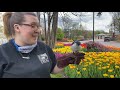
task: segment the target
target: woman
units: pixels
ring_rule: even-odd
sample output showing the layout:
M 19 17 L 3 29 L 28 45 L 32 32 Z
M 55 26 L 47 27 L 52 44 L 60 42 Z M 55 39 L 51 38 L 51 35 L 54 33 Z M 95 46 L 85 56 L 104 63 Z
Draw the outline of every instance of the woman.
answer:
M 81 61 L 79 55 L 71 54 L 68 55 L 67 58 L 65 57 L 60 58 L 57 63 L 57 61 L 55 55 L 50 47 L 39 41 L 38 40 L 38 36 L 40 32 L 40 28 L 39 21 L 35 13 L 31 12 L 13 12 L 15 13 L 10 12 L 6 12 L 3 16 L 4 30 L 4 32 L 6 36 L 9 40 L 9 42 L 0 46 L 0 77 L 3 78 L 50 78 L 50 73 L 58 73 L 62 71 L 64 67 L 68 65 L 70 63 L 74 63 L 73 60 L 74 59 L 78 56 L 79 60 L 75 59 L 78 61 Z M 72 59 L 70 60 L 68 62 L 68 59 Z

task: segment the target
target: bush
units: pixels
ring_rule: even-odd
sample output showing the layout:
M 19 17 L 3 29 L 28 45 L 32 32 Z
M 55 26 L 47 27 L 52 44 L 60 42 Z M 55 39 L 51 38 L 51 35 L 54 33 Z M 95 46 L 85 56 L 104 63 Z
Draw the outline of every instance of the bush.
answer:
M 62 40 L 64 38 L 64 34 L 62 30 L 59 28 L 58 28 L 56 36 L 57 38 L 57 40 Z
M 110 49 L 99 43 L 90 41 L 90 42 L 85 43 L 87 47 L 87 52 L 103 52 L 112 51 L 112 49 Z
M 120 36 L 119 34 L 116 38 L 119 43 L 120 41 Z

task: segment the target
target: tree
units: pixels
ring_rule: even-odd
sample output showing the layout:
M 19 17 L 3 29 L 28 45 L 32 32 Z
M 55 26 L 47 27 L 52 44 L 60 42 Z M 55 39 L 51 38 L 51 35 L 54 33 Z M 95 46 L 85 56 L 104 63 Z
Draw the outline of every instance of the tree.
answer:
M 47 43 L 51 48 L 51 24 L 53 13 L 51 12 L 47 12 L 48 18 L 48 43 Z
M 69 16 L 65 14 L 66 15 L 62 16 L 62 20 L 64 28 L 65 29 L 70 29 L 72 21 L 72 20 Z
M 71 12 L 73 15 L 79 18 L 80 26 L 82 23 L 81 22 L 83 21 L 82 18 L 87 15 L 85 14 L 88 12 Z
M 58 27 L 57 29 L 58 23 L 58 12 L 53 12 L 53 16 L 52 29 L 52 33 L 53 31 L 52 35 L 53 33 L 52 38 L 52 43 L 51 47 L 54 48 L 55 47 L 56 39 L 56 34 Z
M 40 12 L 37 12 L 38 20 L 39 18 L 39 24 L 40 22 Z
M 62 14 L 64 15 L 61 15 L 62 22 L 63 26 L 63 29 L 65 34 L 65 38 L 67 38 L 69 33 L 70 36 L 70 31 L 72 27 L 73 22 L 71 18 L 72 17 L 70 17 L 68 12 L 63 12 Z
M 37 13 L 38 21 L 39 19 L 39 24 L 41 24 L 40 19 L 40 12 L 35 12 Z M 42 37 L 41 32 L 38 38 L 40 41 Z
M 112 17 L 112 21 L 110 25 L 113 30 L 113 32 L 118 31 L 120 32 L 120 12 L 111 12 Z
M 77 22 L 72 22 L 72 30 L 80 29 L 79 28 L 79 23 Z
M 62 40 L 64 37 L 64 32 L 60 29 L 62 28 L 58 28 L 56 36 L 57 36 L 57 40 Z
M 52 48 L 54 48 L 56 40 L 56 34 L 58 23 L 58 12 L 43 12 L 43 16 L 44 20 L 43 18 L 44 22 L 44 31 L 45 43 L 51 47 Z M 47 17 L 46 18 L 46 16 L 47 16 Z
M 44 19 L 44 34 L 45 42 L 47 45 L 48 41 L 46 28 L 46 17 L 45 12 L 43 13 Z

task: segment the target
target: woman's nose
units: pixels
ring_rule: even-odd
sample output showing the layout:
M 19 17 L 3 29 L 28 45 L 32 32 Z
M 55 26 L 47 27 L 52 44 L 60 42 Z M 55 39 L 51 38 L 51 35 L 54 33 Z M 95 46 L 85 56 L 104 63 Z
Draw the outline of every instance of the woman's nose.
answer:
M 39 28 L 37 29 L 35 29 L 34 32 L 37 33 L 41 33 L 41 29 Z

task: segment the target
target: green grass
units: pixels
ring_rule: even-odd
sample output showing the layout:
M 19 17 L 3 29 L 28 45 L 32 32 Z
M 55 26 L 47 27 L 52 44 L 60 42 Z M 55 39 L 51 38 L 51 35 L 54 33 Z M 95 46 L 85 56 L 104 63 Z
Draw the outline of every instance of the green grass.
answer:
M 63 72 L 56 74 L 51 74 L 51 78 L 64 78 Z

